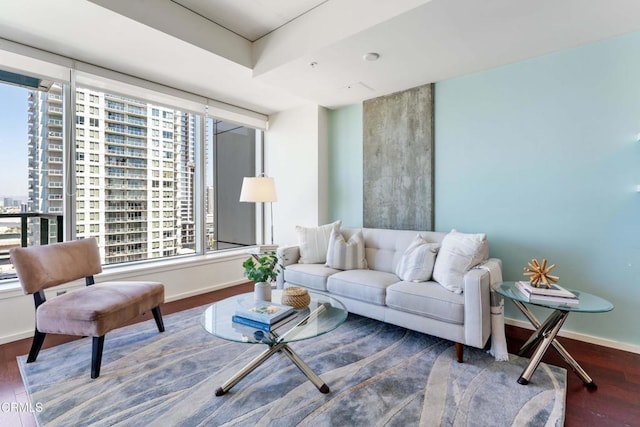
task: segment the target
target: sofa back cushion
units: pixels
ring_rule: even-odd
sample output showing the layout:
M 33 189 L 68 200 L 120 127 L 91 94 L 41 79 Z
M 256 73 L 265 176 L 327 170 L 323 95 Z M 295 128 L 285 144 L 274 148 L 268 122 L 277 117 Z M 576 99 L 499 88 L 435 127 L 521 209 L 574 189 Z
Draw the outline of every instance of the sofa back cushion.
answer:
M 349 239 L 355 232 L 362 230 L 365 242 L 365 251 L 368 268 L 373 270 L 382 271 L 395 274 L 396 268 L 406 250 L 418 234 L 428 242 L 437 243 L 441 243 L 447 233 L 429 231 L 397 230 L 365 228 L 342 228 L 341 231 L 345 239 Z

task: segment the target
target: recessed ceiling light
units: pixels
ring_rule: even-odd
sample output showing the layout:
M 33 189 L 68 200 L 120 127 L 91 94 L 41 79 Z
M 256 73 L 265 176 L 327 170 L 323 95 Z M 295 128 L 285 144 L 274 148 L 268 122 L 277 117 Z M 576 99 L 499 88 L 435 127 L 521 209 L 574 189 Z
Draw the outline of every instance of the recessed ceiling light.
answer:
M 319 64 L 315 61 L 314 61 L 309 64 L 311 68 L 314 68 Z
M 363 60 L 370 61 L 375 61 L 379 59 L 380 57 L 380 55 L 378 53 L 374 52 L 370 52 L 363 55 Z

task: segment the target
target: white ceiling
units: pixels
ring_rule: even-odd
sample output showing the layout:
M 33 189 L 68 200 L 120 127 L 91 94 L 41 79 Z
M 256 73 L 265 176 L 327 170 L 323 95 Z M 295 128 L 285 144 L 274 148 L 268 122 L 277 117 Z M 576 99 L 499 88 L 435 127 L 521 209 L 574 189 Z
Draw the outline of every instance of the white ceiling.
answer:
M 239 35 L 252 42 L 260 38 L 327 1 L 328 0 L 171 0 L 176 3 Z
M 302 0 L 142 0 L 2 0 L 0 7 L 0 37 L 212 98 L 265 114 L 273 113 L 311 102 L 331 108 L 342 106 L 424 84 L 484 70 L 627 33 L 640 30 L 640 1 L 631 0 Z M 379 61 L 369 62 L 362 60 L 363 54 L 374 51 L 380 54 Z

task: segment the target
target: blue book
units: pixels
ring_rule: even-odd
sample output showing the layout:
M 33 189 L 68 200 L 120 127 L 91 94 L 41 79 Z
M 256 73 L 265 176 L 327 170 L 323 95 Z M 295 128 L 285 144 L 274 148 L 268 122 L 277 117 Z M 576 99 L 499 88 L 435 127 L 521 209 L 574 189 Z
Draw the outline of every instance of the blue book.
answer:
M 233 322 L 248 326 L 256 329 L 268 332 L 273 329 L 277 328 L 292 319 L 296 313 L 292 310 L 286 317 L 281 319 L 273 325 L 236 315 L 231 316 Z
M 295 311 L 293 307 L 268 301 L 244 301 L 240 302 L 238 307 L 235 312 L 235 316 L 239 316 L 246 319 L 250 319 L 263 324 L 271 325 L 288 316 Z

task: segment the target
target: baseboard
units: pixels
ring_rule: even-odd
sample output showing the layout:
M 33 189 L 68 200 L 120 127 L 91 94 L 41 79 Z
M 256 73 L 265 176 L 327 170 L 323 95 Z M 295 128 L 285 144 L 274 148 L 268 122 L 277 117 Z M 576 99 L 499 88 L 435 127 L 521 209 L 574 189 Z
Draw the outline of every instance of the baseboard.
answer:
M 247 283 L 247 279 L 240 279 L 242 280 L 233 281 L 214 285 L 175 295 L 165 298 L 165 303 L 171 302 L 195 296 L 219 290 Z
M 568 330 L 561 329 L 558 335 L 562 337 L 568 338 L 592 344 L 638 354 L 640 354 L 640 346 L 627 343 L 620 342 L 599 337 L 592 336 Z M 535 330 L 529 322 L 510 318 L 505 318 L 505 324 L 531 330 Z
M 8 335 L 0 337 L 0 345 L 5 344 L 23 339 L 28 338 L 32 338 L 34 333 L 34 331 L 32 330 L 30 331 Z

